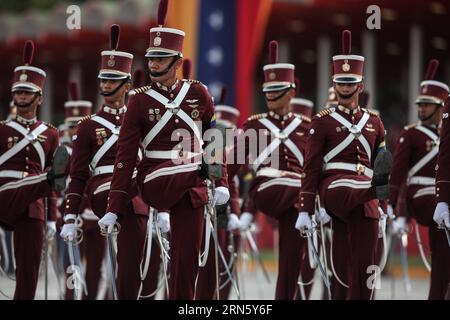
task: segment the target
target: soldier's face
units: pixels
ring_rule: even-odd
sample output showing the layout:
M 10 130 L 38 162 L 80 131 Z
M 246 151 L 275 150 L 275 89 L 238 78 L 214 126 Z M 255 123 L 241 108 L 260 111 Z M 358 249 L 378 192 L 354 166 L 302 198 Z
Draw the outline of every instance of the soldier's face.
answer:
M 283 94 L 283 91 L 276 91 L 266 92 L 265 94 L 267 106 L 268 106 L 269 110 L 274 111 L 282 109 L 289 105 L 290 101 L 295 94 L 295 90 L 289 90 L 289 91 L 278 99 L 273 101 L 269 101 Z
M 101 92 L 106 93 L 110 93 L 114 91 L 122 84 L 123 80 L 122 80 L 101 79 L 100 82 L 100 88 Z M 109 96 L 105 96 L 105 100 L 108 101 L 117 101 L 123 99 L 121 98 L 125 96 L 125 94 L 129 89 L 129 84 L 127 83 L 121 87 L 113 94 Z
M 345 102 L 351 101 L 355 99 L 357 99 L 359 93 L 363 91 L 363 84 L 361 83 L 334 83 L 334 88 L 339 99 L 337 100 Z
M 67 131 L 70 138 L 71 138 L 76 134 L 77 130 L 77 126 L 75 124 L 74 126 L 70 126 L 68 127 L 68 131 Z
M 440 107 L 436 104 L 426 103 L 421 103 L 419 104 L 418 105 L 418 118 L 422 121 L 430 119 L 436 112 L 436 109 Z
M 42 103 L 43 99 L 42 96 L 40 96 L 36 97 L 37 93 L 27 91 L 23 91 L 19 90 L 20 91 L 15 91 L 13 94 L 13 98 L 15 106 L 17 106 L 19 110 L 22 109 L 27 109 L 23 111 L 26 111 L 35 108 Z
M 174 56 L 170 57 L 150 57 L 148 61 L 148 67 L 151 73 L 156 74 L 160 72 L 169 71 L 160 76 L 152 75 L 152 79 L 157 80 L 155 81 L 163 82 L 168 79 L 174 78 L 176 75 L 176 71 L 181 64 L 183 59 L 178 59 Z M 177 60 L 172 67 L 170 67 L 173 62 L 176 58 Z M 169 66 L 170 68 L 168 71 Z

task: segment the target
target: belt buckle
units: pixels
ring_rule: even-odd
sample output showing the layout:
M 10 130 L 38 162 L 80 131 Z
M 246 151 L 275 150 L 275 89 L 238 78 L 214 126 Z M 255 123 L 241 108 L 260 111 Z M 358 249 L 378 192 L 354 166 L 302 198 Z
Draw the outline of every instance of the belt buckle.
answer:
M 364 174 L 365 170 L 365 166 L 359 163 L 356 166 L 356 171 L 358 175 L 360 175 Z

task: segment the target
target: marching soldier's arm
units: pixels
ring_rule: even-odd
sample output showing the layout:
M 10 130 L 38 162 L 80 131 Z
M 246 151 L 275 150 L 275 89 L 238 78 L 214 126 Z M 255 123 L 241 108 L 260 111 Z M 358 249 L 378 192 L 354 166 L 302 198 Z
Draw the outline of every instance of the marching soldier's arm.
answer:
M 215 120 L 214 106 L 212 98 L 205 87 L 201 84 L 199 84 L 204 92 L 205 104 L 205 111 L 203 115 L 202 122 L 202 126 L 204 128 L 203 135 L 207 129 L 214 128 L 216 119 Z M 226 156 L 226 149 L 223 145 L 222 169 L 222 178 L 216 181 L 216 187 L 220 187 L 220 186 L 228 188 L 228 180 Z
M 50 150 L 49 151 L 46 158 L 46 169 L 48 169 L 51 165 L 53 156 L 56 150 L 59 145 L 59 137 L 57 129 L 53 128 L 50 128 L 51 132 L 49 135 Z M 56 221 L 57 219 L 58 211 L 57 204 L 57 200 L 58 196 L 56 191 L 52 191 L 49 198 L 49 210 L 48 221 Z
M 233 213 L 239 216 L 240 212 L 240 201 L 239 190 L 234 179 L 232 179 L 228 181 L 229 185 L 230 197 L 230 209 L 231 213 Z
M 249 143 L 247 138 L 246 140 L 246 133 L 250 126 L 249 121 L 244 123 L 242 130 L 238 136 L 234 140 L 233 147 L 229 153 L 231 155 L 227 158 L 231 159 L 227 166 L 228 174 L 228 179 L 229 183 L 234 177 L 242 166 L 247 163 L 248 156 L 249 152 Z
M 136 165 L 138 151 L 140 144 L 142 123 L 141 120 L 144 115 L 140 112 L 139 103 L 140 95 L 130 96 L 128 104 L 128 109 L 125 115 L 120 131 L 116 158 L 109 196 L 107 212 L 111 212 L 120 215 L 126 211 L 126 205 L 129 200 L 129 196 L 128 191 L 131 185 L 133 172 Z
M 312 120 L 307 142 L 303 177 L 299 197 L 299 212 L 308 212 L 310 215 L 314 213 L 315 202 L 316 192 L 317 194 L 323 164 L 324 150 L 326 138 L 326 118 L 322 118 L 316 115 Z
M 390 204 L 394 206 L 397 202 L 401 187 L 405 180 L 407 176 L 409 168 L 411 154 L 412 154 L 411 136 L 407 130 L 402 132 L 395 152 L 390 178 L 390 193 L 389 200 Z
M 91 159 L 91 145 L 89 137 L 90 125 L 90 121 L 83 121 L 78 124 L 77 132 L 73 139 L 73 149 L 70 161 L 70 178 L 71 180 L 68 187 L 66 195 L 66 205 L 64 209 L 64 214 L 73 214 L 78 215 L 80 212 L 80 208 L 86 183 L 90 176 L 90 169 L 89 167 Z
M 438 158 L 437 166 L 436 179 L 436 192 L 437 202 L 443 202 L 450 203 L 450 136 L 450 99 L 447 99 L 443 114 L 442 126 L 440 134 L 440 142 Z

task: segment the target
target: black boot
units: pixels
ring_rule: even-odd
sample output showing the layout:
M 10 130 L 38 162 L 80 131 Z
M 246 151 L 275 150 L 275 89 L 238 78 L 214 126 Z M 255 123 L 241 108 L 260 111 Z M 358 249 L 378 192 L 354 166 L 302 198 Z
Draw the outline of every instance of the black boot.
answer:
M 56 150 L 54 154 L 51 167 L 47 174 L 47 179 L 55 191 L 63 191 L 66 187 L 67 171 L 69 164 L 70 160 L 70 156 L 67 150 L 64 146 L 59 146 Z
M 375 188 L 377 199 L 382 200 L 389 198 L 389 177 L 392 165 L 393 159 L 392 155 L 389 151 L 385 150 L 378 153 L 374 163 L 373 173 L 372 184 Z

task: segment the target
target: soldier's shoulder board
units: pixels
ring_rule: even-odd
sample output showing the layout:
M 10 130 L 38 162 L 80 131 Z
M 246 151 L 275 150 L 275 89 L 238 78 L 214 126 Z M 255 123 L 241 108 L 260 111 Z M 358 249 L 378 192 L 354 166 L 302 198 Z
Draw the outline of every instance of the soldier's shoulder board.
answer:
M 2 120 L 1 122 L 0 120 L 0 125 L 3 125 L 9 122 L 11 120 Z
M 78 121 L 78 125 L 79 124 L 85 121 L 91 119 L 94 115 L 95 117 L 95 114 L 91 114 L 91 115 L 86 116 L 82 118 Z
M 361 108 L 363 111 L 368 113 L 372 116 L 380 117 L 379 116 L 379 112 L 377 111 L 372 110 L 365 108 Z
M 308 122 L 306 123 L 310 123 L 311 122 L 311 118 L 308 117 L 302 114 L 295 114 L 295 116 L 303 121 Z
M 57 132 L 58 130 L 59 129 L 52 124 L 47 122 L 46 122 L 43 123 L 48 127 L 56 130 Z
M 131 91 L 127 94 L 130 96 L 135 95 L 141 93 L 143 93 L 151 89 L 151 86 L 143 86 L 141 87 L 130 90 Z
M 333 107 L 331 108 L 327 108 L 323 110 L 316 114 L 316 116 L 320 118 L 323 117 L 324 117 L 334 112 L 335 112 L 335 108 Z
M 187 82 L 193 84 L 201 84 L 201 81 L 193 79 L 182 79 L 182 81 Z
M 409 130 L 416 127 L 418 125 L 417 121 L 416 123 L 414 123 L 404 126 L 404 130 Z
M 261 114 L 256 114 L 251 116 L 246 120 L 248 121 L 257 120 L 261 119 L 266 118 L 268 114 L 266 113 L 259 113 Z

